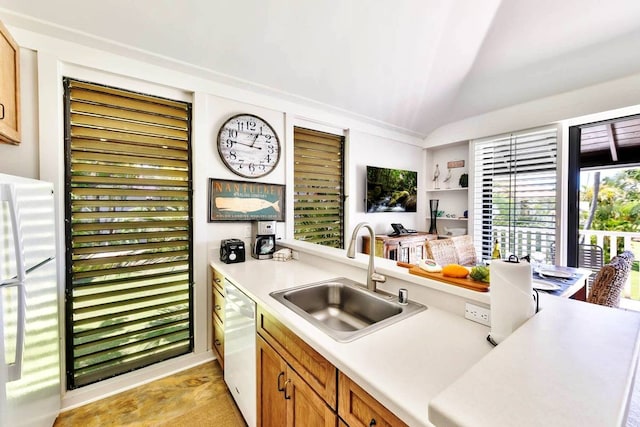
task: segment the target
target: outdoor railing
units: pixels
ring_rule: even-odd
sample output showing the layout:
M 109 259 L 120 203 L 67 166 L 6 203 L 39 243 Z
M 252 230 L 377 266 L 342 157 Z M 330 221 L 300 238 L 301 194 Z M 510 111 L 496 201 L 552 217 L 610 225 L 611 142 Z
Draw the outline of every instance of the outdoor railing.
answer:
M 640 274 L 638 267 L 640 260 L 640 232 L 626 232 L 591 230 L 580 230 L 580 243 L 598 245 L 603 249 L 604 263 L 608 263 L 610 259 L 625 250 L 633 251 L 635 258 L 634 267 L 627 281 L 623 296 L 629 299 L 640 301 Z M 543 252 L 547 257 L 547 262 L 553 262 L 555 236 L 541 234 L 540 229 L 528 228 L 518 228 L 514 240 L 515 252 L 519 254 L 530 254 L 537 251 Z M 510 231 L 505 227 L 494 227 L 492 235 L 494 240 L 497 239 L 501 248 L 505 248 L 507 237 Z M 480 242 L 476 242 L 477 247 L 481 247 Z

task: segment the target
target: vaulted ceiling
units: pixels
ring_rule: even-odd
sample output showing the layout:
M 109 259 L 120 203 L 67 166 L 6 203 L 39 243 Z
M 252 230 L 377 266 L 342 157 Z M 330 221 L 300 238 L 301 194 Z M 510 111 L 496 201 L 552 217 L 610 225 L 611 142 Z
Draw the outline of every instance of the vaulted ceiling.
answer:
M 120 49 L 124 48 L 183 66 L 187 64 L 227 83 L 294 99 L 298 102 L 320 105 L 418 136 L 426 136 L 438 126 L 482 113 L 640 72 L 640 2 L 636 0 L 331 0 L 28 0 L 0 0 L 0 15 L 8 24 L 36 30 L 44 28 L 54 36 Z

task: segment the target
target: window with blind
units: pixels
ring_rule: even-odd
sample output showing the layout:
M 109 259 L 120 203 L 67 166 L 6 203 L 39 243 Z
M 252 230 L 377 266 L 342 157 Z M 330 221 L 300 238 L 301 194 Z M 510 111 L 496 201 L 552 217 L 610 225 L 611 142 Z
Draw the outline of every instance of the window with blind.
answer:
M 474 165 L 473 205 L 474 209 L 474 238 L 476 247 L 480 248 L 483 259 L 491 258 L 492 249 L 497 239 L 503 257 L 509 254 L 523 256 L 536 251 L 545 253 L 550 257 L 556 237 L 557 206 L 556 197 L 557 175 L 557 128 L 548 128 L 524 132 L 514 133 L 499 137 L 473 141 Z
M 189 352 L 193 348 L 192 308 L 192 216 L 190 156 L 190 104 L 65 78 L 66 233 L 66 303 L 67 387 L 72 389 Z
M 295 239 L 342 249 L 344 240 L 344 181 L 343 174 L 344 138 L 340 136 L 296 127 L 294 131 L 294 235 Z

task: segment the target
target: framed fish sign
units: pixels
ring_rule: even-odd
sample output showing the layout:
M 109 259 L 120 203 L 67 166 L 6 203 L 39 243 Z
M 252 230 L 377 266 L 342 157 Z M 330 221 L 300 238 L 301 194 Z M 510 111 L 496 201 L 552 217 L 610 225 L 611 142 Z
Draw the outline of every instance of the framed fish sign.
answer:
M 237 181 L 209 178 L 209 222 L 218 221 L 242 221 L 267 220 L 284 221 L 285 185 L 243 181 Z

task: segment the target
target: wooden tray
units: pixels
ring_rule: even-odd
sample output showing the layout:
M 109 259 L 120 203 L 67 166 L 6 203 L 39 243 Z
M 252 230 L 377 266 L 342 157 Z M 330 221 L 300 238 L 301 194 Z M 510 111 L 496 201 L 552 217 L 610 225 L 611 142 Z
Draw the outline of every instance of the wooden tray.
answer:
M 458 278 L 446 277 L 441 273 L 434 273 L 428 272 L 412 264 L 397 262 L 397 266 L 408 268 L 410 274 L 435 280 L 452 285 L 480 292 L 489 292 L 489 283 L 477 281 L 467 278 Z

